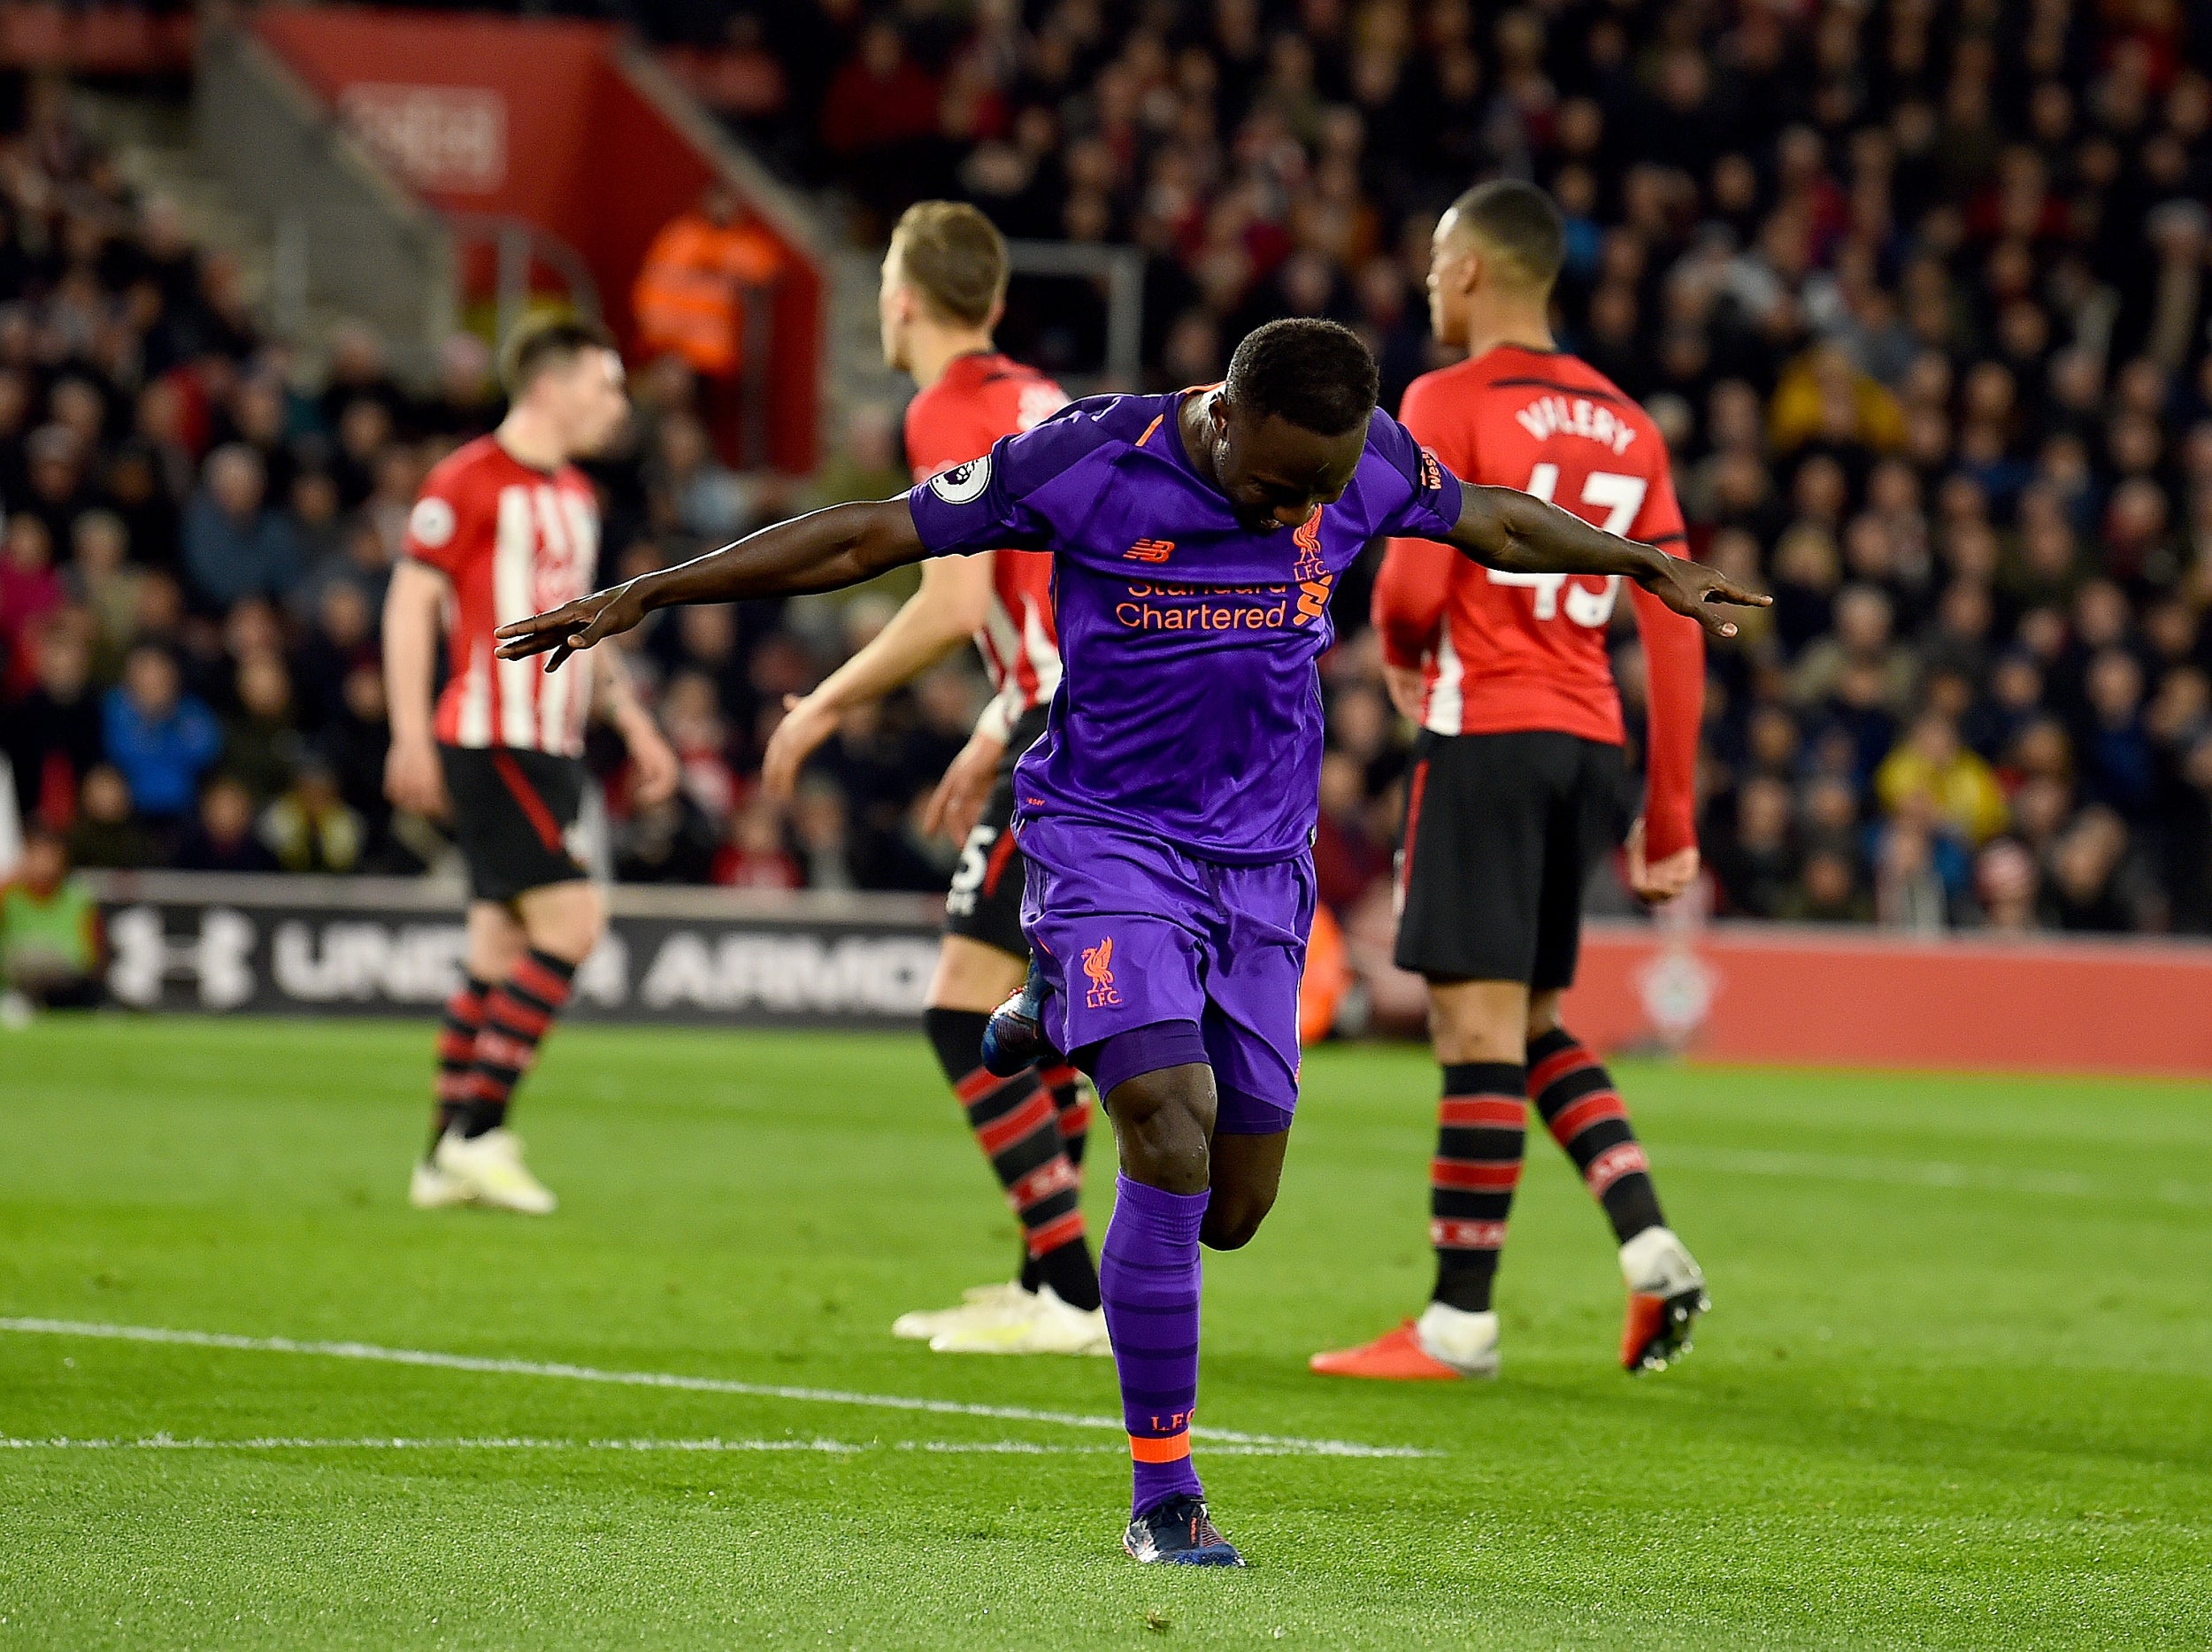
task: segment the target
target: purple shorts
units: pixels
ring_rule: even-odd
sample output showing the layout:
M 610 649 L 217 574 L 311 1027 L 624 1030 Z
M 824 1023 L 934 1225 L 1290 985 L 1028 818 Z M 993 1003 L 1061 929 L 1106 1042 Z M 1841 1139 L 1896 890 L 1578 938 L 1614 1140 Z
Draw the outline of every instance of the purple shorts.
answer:
M 1197 1025 L 1218 1095 L 1217 1133 L 1268 1134 L 1288 1129 L 1298 1094 L 1298 994 L 1317 897 L 1310 856 L 1252 867 L 1214 863 L 1101 826 L 1029 818 L 1017 822 L 1020 849 L 1028 867 L 1022 923 L 1045 986 L 1043 1030 L 1058 1049 L 1072 1053 L 1133 1030 L 1178 1021 Z

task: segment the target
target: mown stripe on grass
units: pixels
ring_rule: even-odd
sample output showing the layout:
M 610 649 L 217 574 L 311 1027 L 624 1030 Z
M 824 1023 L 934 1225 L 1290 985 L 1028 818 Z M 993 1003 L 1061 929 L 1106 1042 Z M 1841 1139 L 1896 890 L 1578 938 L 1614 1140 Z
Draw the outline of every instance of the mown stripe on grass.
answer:
M 26 1317 L 0 1318 L 0 1333 L 92 1338 L 240 1351 L 311 1356 L 501 1375 L 536 1377 L 933 1414 L 964 1416 L 1121 1433 L 1125 1425 L 1120 1418 L 1021 1407 L 773 1384 L 670 1373 L 614 1370 L 573 1364 L 391 1348 L 354 1341 L 326 1341 Z M 1194 1426 L 1192 1434 L 1224 1445 L 1271 1448 L 1286 1454 L 1343 1457 L 1419 1458 L 1439 1455 L 1417 1448 L 1267 1434 Z
M 1668 1145 L 1655 1149 L 1654 1156 L 1661 1165 L 1678 1165 L 1686 1169 L 1774 1177 L 1839 1180 L 1935 1189 L 1949 1189 L 2163 1203 L 2191 1207 L 2212 1206 L 2212 1187 L 2166 1179 L 2117 1187 L 2077 1172 L 2019 1171 L 1993 1166 L 1927 1160 L 1870 1157 L 1780 1150 L 1711 1149 L 1695 1146 Z

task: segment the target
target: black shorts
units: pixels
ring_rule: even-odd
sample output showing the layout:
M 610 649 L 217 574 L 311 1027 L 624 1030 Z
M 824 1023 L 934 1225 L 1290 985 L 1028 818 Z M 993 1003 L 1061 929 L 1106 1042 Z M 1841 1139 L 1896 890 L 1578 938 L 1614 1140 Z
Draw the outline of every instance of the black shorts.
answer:
M 477 749 L 441 744 L 439 753 L 453 810 L 453 832 L 466 865 L 472 899 L 506 903 L 532 888 L 586 878 L 587 872 L 567 846 L 566 836 L 576 821 L 588 775 L 583 760 L 532 750 L 498 747 Z
M 1624 760 L 1619 747 L 1548 730 L 1451 736 L 1423 731 L 1414 749 L 1400 871 L 1401 914 L 1395 951 L 1398 966 L 1433 979 L 1518 981 L 1538 992 L 1563 988 L 1573 981 L 1578 953 L 1582 892 L 1596 863 L 1623 841 L 1631 816 Z
M 1039 704 L 1022 715 L 1011 730 L 993 791 L 965 842 L 948 892 L 944 933 L 978 941 L 1018 958 L 1027 959 L 1030 949 L 1020 925 L 1026 870 L 1010 827 L 1015 808 L 1013 776 L 1016 763 L 1041 735 L 1047 721 L 1047 707 Z

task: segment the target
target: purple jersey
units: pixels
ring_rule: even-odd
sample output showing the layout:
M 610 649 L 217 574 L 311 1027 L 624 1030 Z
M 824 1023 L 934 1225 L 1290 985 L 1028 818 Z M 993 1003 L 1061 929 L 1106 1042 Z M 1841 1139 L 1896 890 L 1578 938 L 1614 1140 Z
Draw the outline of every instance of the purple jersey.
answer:
M 1254 865 L 1305 853 L 1315 821 L 1325 725 L 1316 663 L 1334 640 L 1327 603 L 1334 581 L 1371 541 L 1388 534 L 1443 539 L 1458 521 L 1461 485 L 1387 413 L 1372 414 L 1365 451 L 1346 492 L 1298 528 L 1256 534 L 1237 524 L 1227 500 L 1193 469 L 1179 434 L 1180 394 L 1079 400 L 1031 431 L 1000 440 L 987 456 L 944 472 L 911 490 L 910 508 L 930 555 L 1018 546 L 1054 551 L 1056 609 L 1065 672 L 1051 703 L 1048 731 L 1017 766 L 1016 790 L 1020 814 L 1088 820 L 1164 841 L 1203 859 Z

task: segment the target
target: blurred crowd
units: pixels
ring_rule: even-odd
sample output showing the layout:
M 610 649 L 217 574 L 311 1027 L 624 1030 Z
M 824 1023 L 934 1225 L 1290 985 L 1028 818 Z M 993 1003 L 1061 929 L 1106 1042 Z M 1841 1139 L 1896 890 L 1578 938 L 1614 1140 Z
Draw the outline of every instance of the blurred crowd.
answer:
M 1896 925 L 2212 931 L 2212 376 L 2207 202 L 2212 190 L 2212 8 L 2170 0 L 980 0 L 970 6 L 823 4 L 762 7 L 727 27 L 731 41 L 813 39 L 824 79 L 787 88 L 787 148 L 877 212 L 939 189 L 969 196 L 1014 234 L 1134 243 L 1147 253 L 1147 365 L 1159 388 L 1211 380 L 1244 329 L 1272 314 L 1326 313 L 1362 329 L 1384 363 L 1386 399 L 1435 361 L 1419 288 L 1436 214 L 1469 181 L 1504 173 L 1550 188 L 1571 224 L 1560 337 L 1652 409 L 1673 447 L 1695 554 L 1778 591 L 1778 609 L 1713 658 L 1703 835 L 1724 913 Z M 1337 611 L 1348 645 L 1331 665 L 1336 748 L 1325 802 L 1345 886 L 1386 863 L 1404 734 L 1381 711 L 1355 580 Z M 1633 720 L 1641 665 L 1627 631 L 1617 657 Z M 1062 339 L 1048 327 L 1027 342 L 1049 367 Z
M 193 244 L 173 203 L 136 196 L 74 118 L 63 85 L 39 81 L 18 100 L 17 130 L 0 143 L 0 732 L 13 809 L 42 878 L 53 850 L 78 867 L 412 873 L 450 853 L 435 824 L 393 812 L 381 794 L 388 734 L 378 628 L 383 592 L 414 495 L 430 465 L 502 416 L 488 346 L 470 334 L 450 340 L 429 389 L 396 383 L 368 331 L 341 330 L 311 381 L 288 342 L 261 334 L 227 257 Z M 683 796 L 643 816 L 630 809 L 618 741 L 594 749 L 605 785 L 601 859 L 621 878 L 787 887 L 941 888 L 953 851 L 911 829 L 910 804 L 964 740 L 983 696 L 973 668 L 948 669 L 872 717 L 851 721 L 792 806 L 756 800 L 751 780 L 786 694 L 805 690 L 890 614 L 895 597 L 879 592 L 856 602 L 686 611 L 624 641 L 686 764 Z M 621 449 L 593 466 L 606 504 L 606 572 L 627 574 L 694 555 L 793 508 L 899 491 L 906 479 L 891 411 L 867 407 L 854 415 L 835 460 L 808 489 L 737 475 L 714 454 L 694 372 L 672 354 L 641 365 L 632 381 L 637 415 Z
M 1327 313 L 1362 329 L 1384 365 L 1386 398 L 1436 362 L 1419 288 L 1435 214 L 1471 181 L 1508 172 L 1549 187 L 1571 225 L 1560 337 L 1649 406 L 1671 441 L 1695 554 L 1776 590 L 1778 606 L 1712 655 L 1702 834 L 1723 913 L 1902 926 L 2212 932 L 2212 9 L 2163 0 L 1167 0 L 741 4 L 634 12 L 779 165 L 849 196 L 865 227 L 926 193 L 973 198 L 1012 234 L 1135 244 L 1147 254 L 1145 364 L 1155 387 L 1207 381 L 1248 325 L 1276 313 Z M 395 385 L 365 334 L 342 338 L 311 390 L 282 342 L 258 337 L 224 259 L 192 249 L 165 203 L 134 199 L 50 88 L 35 88 L 0 157 L 0 716 L 23 812 L 56 826 L 86 864 L 411 870 L 441 853 L 435 834 L 384 807 L 374 615 L 409 497 L 429 462 L 498 416 L 482 346 L 457 339 L 429 395 Z M 853 599 L 664 613 L 634 640 L 634 659 L 686 765 L 680 798 L 643 816 L 627 808 L 618 752 L 604 756 L 610 857 L 621 877 L 775 887 L 941 887 L 951 850 L 914 827 L 919 800 L 968 730 L 979 683 L 956 665 L 845 726 L 787 808 L 760 798 L 752 778 L 785 695 L 803 691 L 883 622 L 896 588 Z M 786 490 L 724 469 L 703 434 L 689 373 L 669 360 L 639 366 L 634 444 L 598 469 L 609 502 L 607 574 L 635 572 L 805 504 L 891 492 L 904 478 L 892 410 L 861 407 L 811 488 Z M 1355 935 L 1384 926 L 1407 734 L 1384 699 L 1360 577 L 1340 589 L 1319 857 L 1325 895 Z M 1078 305 L 1033 307 L 1005 342 L 1056 371 L 1084 365 Z M 1641 717 L 1640 657 L 1625 628 L 1616 651 L 1632 729 Z

